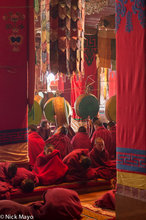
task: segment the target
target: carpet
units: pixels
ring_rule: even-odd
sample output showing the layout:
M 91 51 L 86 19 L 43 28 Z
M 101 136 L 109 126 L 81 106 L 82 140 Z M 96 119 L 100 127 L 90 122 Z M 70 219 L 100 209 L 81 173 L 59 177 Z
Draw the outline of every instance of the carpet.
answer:
M 83 205 L 82 220 L 95 220 L 93 219 L 100 220 L 110 220 L 110 219 L 112 220 L 115 216 L 115 212 L 110 210 L 104 210 L 100 208 L 94 207 L 93 205 L 89 204 L 85 204 Z

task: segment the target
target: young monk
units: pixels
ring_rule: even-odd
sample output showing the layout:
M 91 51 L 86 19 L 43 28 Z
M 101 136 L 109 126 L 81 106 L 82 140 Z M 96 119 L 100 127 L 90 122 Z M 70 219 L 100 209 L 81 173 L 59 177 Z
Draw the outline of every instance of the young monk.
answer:
M 67 165 L 68 167 L 68 171 L 65 177 L 66 179 L 66 181 L 76 181 L 85 180 L 89 177 L 87 177 L 88 169 L 91 165 L 91 161 L 87 155 L 88 153 L 88 149 L 78 149 L 74 150 L 63 159 L 63 163 Z
M 112 160 L 116 159 L 116 127 L 115 122 L 111 121 L 107 124 L 107 127 L 111 135 L 111 146 L 109 150 L 110 159 Z
M 95 167 L 104 166 L 106 161 L 110 160 L 109 159 L 109 155 L 106 149 L 105 148 L 104 140 L 102 138 L 98 137 L 95 140 L 93 149 L 89 152 L 89 158 L 91 159 L 92 163 L 92 165 L 90 166 Z
M 50 144 L 49 144 L 45 146 L 44 151 L 41 152 L 38 156 L 35 163 L 33 172 L 36 174 L 39 179 L 40 184 L 43 185 L 47 185 L 54 184 L 59 180 L 64 177 L 65 173 L 67 172 L 68 168 L 62 161 L 60 157 L 60 154 L 58 150 L 54 149 L 55 148 L 54 145 Z
M 62 159 L 69 153 L 73 150 L 69 137 L 67 135 L 67 129 L 63 126 L 62 126 L 58 128 L 56 133 L 50 137 L 50 138 L 46 140 L 46 144 L 50 144 L 49 143 L 54 145 L 56 150 L 59 150 L 60 154 Z
M 29 163 L 31 167 L 31 169 L 34 165 L 35 161 L 37 157 L 43 150 L 45 145 L 45 141 L 42 138 L 37 132 L 37 126 L 32 124 L 33 125 L 29 125 L 28 130 L 28 149 Z
M 53 188 L 55 189 L 50 189 L 45 193 L 44 198 L 44 205 L 40 208 L 39 213 L 40 211 L 39 219 L 42 220 L 48 219 L 53 220 L 77 220 L 81 219 L 82 208 L 78 194 L 74 191 L 69 189 L 59 188 Z
M 108 153 L 111 146 L 111 135 L 109 131 L 103 126 L 102 122 L 98 119 L 94 121 L 94 126 L 95 130 L 92 136 L 91 141 L 93 147 L 96 138 L 99 137 L 103 139 L 104 140 L 106 151 L 107 149 Z
M 84 126 L 80 126 L 78 130 L 78 131 L 73 138 L 72 137 L 71 143 L 73 147 L 73 149 L 88 149 L 90 152 L 91 148 L 91 141 L 88 135 L 85 127 Z

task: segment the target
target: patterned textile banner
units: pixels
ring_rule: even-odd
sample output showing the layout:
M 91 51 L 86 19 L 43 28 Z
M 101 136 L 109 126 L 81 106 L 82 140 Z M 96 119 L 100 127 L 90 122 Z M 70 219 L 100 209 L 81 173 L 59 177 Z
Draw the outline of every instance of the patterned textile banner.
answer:
M 146 9 L 146 1 L 138 0 L 140 1 L 132 0 L 116 0 L 116 18 L 117 40 L 117 46 L 116 44 L 117 52 L 117 158 L 118 180 L 118 184 L 136 188 L 139 188 L 138 176 L 136 175 L 141 175 L 141 184 L 144 185 L 146 172 L 146 123 L 145 119 L 146 109 L 146 77 L 145 73 L 146 65 L 145 59 L 146 55 L 145 45 L 146 27 L 146 19 L 145 15 Z M 133 174 L 133 181 L 128 181 L 132 179 L 130 178 L 131 174 Z M 145 191 L 142 191 L 144 196 Z M 117 191 L 120 193 L 120 190 Z
M 50 0 L 50 66 L 51 72 L 55 74 L 57 73 L 61 74 L 65 74 L 69 76 L 74 72 L 83 74 L 84 66 L 83 64 L 84 60 L 84 53 L 83 55 L 84 47 L 84 7 L 85 3 L 84 0 L 78 0 L 64 1 L 66 0 L 58 1 Z
M 28 52 L 31 52 L 31 47 L 28 47 L 29 43 L 29 26 L 30 16 L 31 7 L 33 8 L 34 5 L 27 5 L 27 0 L 17 0 L 13 1 L 9 0 L 0 0 L 0 24 L 1 29 L 0 34 L 0 58 L 1 56 L 0 65 L 0 99 L 1 103 L 0 114 L 0 152 L 3 151 L 3 154 L 0 153 L 0 159 L 5 155 L 4 150 L 7 154 L 7 150 L 11 144 L 15 149 L 15 145 L 19 143 L 19 147 L 23 145 L 21 149 L 22 153 L 24 148 L 25 154 L 20 153 L 13 154 L 13 160 L 15 154 L 15 160 L 21 163 L 21 161 L 26 162 L 28 161 L 26 149 L 27 143 L 27 60 L 32 64 L 34 61 L 29 59 Z M 33 80 L 33 75 L 28 78 Z M 3 158 L 2 160 L 7 160 L 7 158 Z M 33 3 L 33 0 L 28 2 Z M 31 68 L 29 66 L 29 71 Z M 31 97 L 29 100 L 33 99 Z M 30 58 L 33 59 L 33 57 Z
M 79 118 L 76 114 L 74 110 L 74 105 L 75 101 L 79 95 L 84 93 L 86 92 L 86 88 L 89 84 L 90 86 L 90 93 L 95 94 L 93 95 L 97 96 L 97 69 L 96 62 L 97 44 L 97 35 L 85 35 L 85 39 L 84 46 L 85 50 L 84 51 L 84 58 L 85 56 L 84 63 L 84 68 L 85 74 L 84 72 L 84 77 L 74 74 L 73 75 L 71 79 L 71 105 L 73 108 L 73 117 L 75 118 Z

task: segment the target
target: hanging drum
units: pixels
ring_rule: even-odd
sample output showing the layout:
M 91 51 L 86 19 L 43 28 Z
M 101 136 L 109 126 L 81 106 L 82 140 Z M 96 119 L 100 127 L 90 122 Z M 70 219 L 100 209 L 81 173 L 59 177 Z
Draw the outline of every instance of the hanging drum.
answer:
M 31 111 L 28 110 L 28 125 L 32 124 L 39 125 L 42 117 L 42 109 L 40 105 L 42 98 L 41 96 L 37 95 L 34 97 L 34 103 L 31 109 Z
M 83 119 L 89 118 L 88 117 L 89 115 L 91 119 L 92 118 L 96 116 L 97 116 L 99 109 L 99 103 L 96 97 L 97 96 L 95 96 L 91 94 L 83 94 L 79 96 L 76 100 L 74 105 L 75 109 L 77 115 Z
M 47 101 L 48 100 L 53 97 L 54 97 L 54 94 L 51 92 L 46 92 L 48 93 L 43 93 L 44 97 L 43 99 L 42 97 L 42 100 L 40 104 L 42 108 L 43 111 L 44 106 Z
M 64 124 L 68 123 L 68 118 L 70 114 L 71 116 L 71 107 L 67 101 L 62 97 L 54 97 L 50 99 L 45 103 L 44 108 L 44 114 L 46 118 L 49 122 L 55 123 L 55 121 L 59 127 L 60 126 Z M 56 117 L 56 121 L 55 120 Z
M 107 100 L 105 108 L 105 114 L 107 118 L 109 121 L 113 121 L 116 122 L 116 95 L 111 97 Z

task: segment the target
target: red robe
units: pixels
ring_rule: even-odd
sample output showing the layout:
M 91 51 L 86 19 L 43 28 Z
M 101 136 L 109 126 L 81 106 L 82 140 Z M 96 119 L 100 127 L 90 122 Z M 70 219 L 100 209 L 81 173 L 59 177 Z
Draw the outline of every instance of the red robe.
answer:
M 90 152 L 91 148 L 91 141 L 87 133 L 83 132 L 77 132 L 76 134 L 72 139 L 71 143 L 73 147 L 73 149 L 88 149 Z
M 104 166 L 106 161 L 110 160 L 109 159 L 109 154 L 105 148 L 103 151 L 99 151 L 96 147 L 92 147 L 94 148 L 89 152 L 89 158 L 91 159 L 92 163 L 92 167 L 96 168 L 94 167 Z
M 59 150 L 60 154 L 62 159 L 73 150 L 70 140 L 68 136 L 63 134 L 55 134 L 52 136 L 48 139 L 47 138 L 46 144 L 50 143 L 54 145 L 55 147 L 55 149 Z
M 111 190 L 106 193 L 99 199 L 95 202 L 95 205 L 99 207 L 104 209 L 108 209 L 115 210 L 115 190 Z
M 10 200 L 1 200 L 0 203 L 0 216 L 4 216 L 3 220 L 4 219 L 21 219 L 18 217 L 23 216 L 21 217 L 25 216 L 25 217 L 27 216 L 34 217 L 29 219 L 36 219 L 34 215 L 34 214 L 29 207 L 15 202 Z M 11 216 L 10 217 L 12 216 L 14 218 L 7 218 L 7 217 Z
M 32 166 L 34 166 L 35 161 L 37 157 L 44 149 L 45 143 L 41 136 L 36 132 L 32 132 L 28 134 L 28 148 L 29 164 Z
M 40 214 L 39 219 L 42 220 L 48 219 L 53 220 L 74 220 L 81 219 L 82 207 L 78 194 L 74 191 L 69 189 L 60 188 L 56 188 L 52 189 L 48 189 L 44 197 L 45 202 L 43 206 L 40 209 Z
M 96 177 L 98 178 L 102 178 L 108 180 L 109 180 L 116 177 L 116 160 L 112 160 L 105 162 L 105 165 L 103 166 L 101 166 L 93 169 L 96 169 Z
M 111 135 L 109 131 L 105 128 L 103 127 L 105 126 L 102 126 L 100 127 L 94 131 L 92 138 L 91 137 L 92 146 L 94 146 L 95 139 L 98 137 L 100 137 L 104 140 L 106 151 L 107 149 L 108 153 L 111 146 Z
M 30 179 L 33 180 L 35 185 L 36 185 L 40 182 L 39 181 L 36 175 L 32 172 L 24 168 L 19 167 L 18 166 L 16 175 L 12 178 L 10 182 L 11 182 L 11 184 L 15 187 L 19 187 L 21 186 L 21 182 L 26 179 Z
M 64 164 L 60 158 L 60 155 L 58 150 L 54 150 L 50 155 L 45 155 L 43 151 L 37 158 L 36 163 L 35 163 L 33 172 L 36 174 L 39 179 L 41 185 L 47 185 L 54 184 L 59 180 L 64 177 L 64 176 L 68 169 L 68 167 Z
M 49 127 L 49 130 L 48 128 L 44 129 L 41 127 L 39 127 L 38 130 L 38 134 L 42 137 L 44 141 L 48 139 L 50 135 L 51 131 Z
M 7 171 L 10 164 L 10 162 L 0 162 L 0 181 L 7 182 L 11 181 L 10 180 L 7 176 Z
M 110 159 L 113 159 L 111 160 L 116 159 L 116 126 L 112 126 L 114 127 L 111 127 L 109 131 L 111 134 L 111 148 L 109 149 Z
M 85 180 L 94 178 L 95 174 L 96 173 L 91 171 L 93 170 L 87 169 L 87 170 L 82 167 L 79 162 L 81 154 L 83 154 L 87 156 L 88 152 L 88 149 L 77 149 L 75 150 L 74 150 L 63 159 L 63 161 L 68 167 L 68 171 L 65 178 L 67 179 L 65 180 L 69 182 L 74 181 L 83 181 Z

